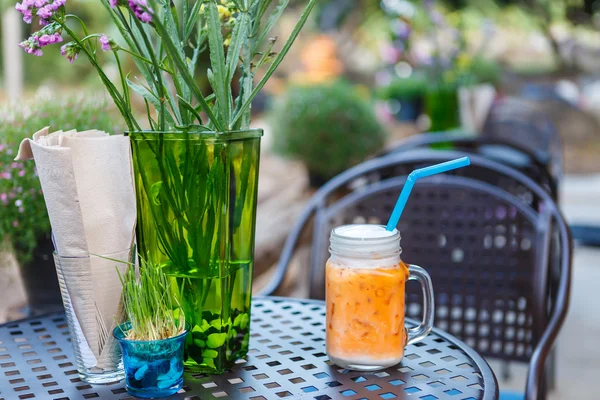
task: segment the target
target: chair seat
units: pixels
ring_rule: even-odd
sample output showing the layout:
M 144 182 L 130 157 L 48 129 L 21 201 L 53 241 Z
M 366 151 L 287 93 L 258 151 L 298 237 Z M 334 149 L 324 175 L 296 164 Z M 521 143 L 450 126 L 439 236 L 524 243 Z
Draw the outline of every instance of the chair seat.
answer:
M 499 400 L 524 400 L 524 393 L 508 391 L 500 391 L 500 395 Z

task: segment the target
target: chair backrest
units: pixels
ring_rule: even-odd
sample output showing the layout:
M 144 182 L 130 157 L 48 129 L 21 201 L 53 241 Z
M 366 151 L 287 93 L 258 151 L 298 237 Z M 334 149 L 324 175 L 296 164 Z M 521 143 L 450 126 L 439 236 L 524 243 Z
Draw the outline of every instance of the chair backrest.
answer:
M 468 135 L 458 129 L 457 131 L 439 132 L 414 135 L 403 140 L 385 151 L 384 155 L 395 153 L 427 148 L 461 151 L 482 156 L 504 164 L 518 170 L 549 191 L 554 199 L 558 199 L 558 183 L 551 175 L 544 160 L 539 160 L 537 154 L 515 142 L 509 142 L 501 138 L 485 136 L 478 136 Z
M 406 176 L 414 169 L 465 156 L 465 153 L 454 151 L 438 151 L 423 149 L 416 149 L 411 151 L 391 154 L 367 161 L 352 168 L 335 177 L 317 191 L 294 224 L 286 240 L 273 277 L 263 289 L 261 293 L 265 295 L 273 294 L 279 287 L 283 281 L 295 249 L 303 231 L 314 215 L 319 215 L 325 207 L 345 195 L 354 191 L 359 191 L 376 182 L 398 176 Z M 505 165 L 489 160 L 477 155 L 469 154 L 471 165 L 467 168 L 458 169 L 447 173 L 462 176 L 466 176 L 489 183 L 506 191 L 517 197 L 525 204 L 537 212 L 541 209 L 543 201 L 552 201 L 547 192 L 539 187 L 533 180 L 521 173 Z M 312 257 L 310 271 L 314 271 L 318 262 Z M 318 233 L 316 230 L 313 235 L 313 241 Z M 318 293 L 311 291 L 311 297 Z
M 550 117 L 538 108 L 536 104 L 526 100 L 514 97 L 507 97 L 498 100 L 494 103 L 487 118 L 482 131 L 482 137 L 502 139 L 528 149 L 547 165 L 550 173 L 559 182 L 563 173 L 563 149 L 560 135 Z
M 343 180 L 355 191 L 377 181 L 388 179 L 392 177 L 408 175 L 415 169 L 469 155 L 472 164 L 467 168 L 456 169 L 446 174 L 467 177 L 489 183 L 517 197 L 533 209 L 538 210 L 540 205 L 540 198 L 530 187 L 539 187 L 539 183 L 522 173 L 506 165 L 488 159 L 480 155 L 452 150 L 434 150 L 417 148 L 409 151 L 393 154 L 374 160 L 372 164 L 364 163 L 352 170 L 354 177 L 339 175 L 340 180 L 335 178 L 327 184 L 319 194 L 329 199 L 339 188 L 344 186 Z

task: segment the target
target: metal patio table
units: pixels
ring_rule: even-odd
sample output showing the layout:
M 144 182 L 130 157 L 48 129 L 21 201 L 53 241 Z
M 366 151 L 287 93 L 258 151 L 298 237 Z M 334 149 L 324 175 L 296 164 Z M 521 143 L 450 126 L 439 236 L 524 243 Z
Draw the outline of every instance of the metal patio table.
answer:
M 343 370 L 331 363 L 325 353 L 325 303 L 321 301 L 266 297 L 253 298 L 250 350 L 245 360 L 239 360 L 232 370 L 218 376 L 199 374 L 186 374 L 183 390 L 168 399 L 250 399 L 255 400 L 287 398 L 294 399 L 409 399 L 430 400 L 443 399 L 466 400 L 491 400 L 499 398 L 497 381 L 489 366 L 476 352 L 457 339 L 437 328 L 423 341 L 406 347 L 405 356 L 400 364 L 380 372 L 372 373 Z M 34 398 L 39 399 L 72 400 L 96 398 L 105 399 L 133 399 L 126 391 L 122 382 L 109 385 L 93 386 L 81 381 L 75 367 L 66 320 L 63 312 L 17 321 L 0 326 L 0 400 L 25 399 Z M 414 321 L 408 320 L 406 325 L 415 325 Z

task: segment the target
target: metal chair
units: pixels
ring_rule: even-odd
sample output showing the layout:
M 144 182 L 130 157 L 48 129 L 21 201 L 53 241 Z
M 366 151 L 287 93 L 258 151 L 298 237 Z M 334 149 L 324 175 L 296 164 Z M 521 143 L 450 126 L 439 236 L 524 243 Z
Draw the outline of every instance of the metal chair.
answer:
M 536 155 L 537 160 L 544 164 L 558 186 L 563 174 L 563 148 L 560 136 L 550 117 L 538 108 L 535 103 L 516 97 L 507 97 L 495 101 L 486 120 L 482 132 L 482 137 L 490 139 L 500 139 L 529 150 Z
M 521 172 L 549 191 L 554 199 L 558 200 L 558 183 L 550 174 L 544 161 L 538 160 L 538 156 L 527 148 L 516 143 L 493 137 L 468 135 L 461 130 L 438 132 L 414 135 L 399 142 L 391 148 L 386 150 L 382 155 L 428 148 L 446 150 L 450 149 L 478 155 L 509 166 Z
M 274 293 L 281 284 L 301 235 L 313 217 L 318 220 L 323 209 L 336 200 L 352 192 L 365 190 L 370 185 L 376 182 L 398 176 L 406 176 L 415 169 L 461 157 L 466 154 L 455 151 L 437 151 L 421 149 L 417 149 L 412 151 L 394 154 L 370 160 L 356 166 L 344 172 L 331 180 L 317 191 L 304 209 L 292 228 L 286 240 L 272 279 L 263 290 L 264 295 Z M 535 212 L 539 212 L 544 209 L 543 203 L 549 201 L 554 203 L 547 192 L 525 175 L 507 166 L 476 155 L 469 155 L 472 164 L 468 167 L 451 171 L 446 174 L 465 176 L 488 183 L 502 189 L 518 198 Z M 310 271 L 310 282 L 321 260 L 316 260 L 313 253 Z M 319 233 L 316 225 L 313 231 L 313 243 L 317 243 L 315 238 Z M 311 288 L 310 297 L 317 297 L 318 292 Z
M 535 208 L 518 198 L 488 183 L 464 177 L 447 175 L 430 178 L 416 185 L 400 223 L 400 229 L 405 235 L 402 243 L 404 260 L 423 265 L 432 274 L 438 307 L 437 324 L 460 337 L 484 354 L 506 360 L 531 361 L 527 384 L 527 399 L 536 399 L 545 387 L 542 382 L 544 364 L 566 315 L 570 287 L 571 243 L 568 229 L 558 209 L 547 192 L 523 175 L 505 166 L 473 156 L 472 166 L 507 175 L 529 187 L 539 200 Z M 407 174 L 376 181 L 366 185 L 338 200 L 328 202 L 328 195 L 349 182 L 392 167 L 406 166 L 411 169 L 416 161 L 407 154 L 396 154 L 367 162 L 340 175 L 318 191 L 305 211 L 303 225 L 312 213 L 316 213 L 310 274 L 312 285 L 311 297 L 322 297 L 328 233 L 334 225 L 353 222 L 382 223 L 389 215 Z M 269 294 L 276 290 L 283 277 L 295 241 L 302 227 L 297 224 L 286 244 L 275 278 L 264 293 Z M 553 230 L 559 232 L 560 262 L 557 267 L 549 262 L 549 244 Z M 413 316 L 421 311 L 413 293 L 409 288 L 407 314 Z M 456 158 L 456 153 L 435 152 L 435 157 Z M 433 164 L 429 158 L 424 164 Z

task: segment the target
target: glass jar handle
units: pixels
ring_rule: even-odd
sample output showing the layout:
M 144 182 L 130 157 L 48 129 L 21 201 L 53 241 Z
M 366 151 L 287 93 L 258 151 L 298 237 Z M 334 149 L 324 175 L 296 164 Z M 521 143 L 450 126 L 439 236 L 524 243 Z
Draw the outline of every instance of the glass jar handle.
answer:
M 421 324 L 413 328 L 407 329 L 408 335 L 408 339 L 407 344 L 413 344 L 425 338 L 433 328 L 434 316 L 434 301 L 432 281 L 428 273 L 421 267 L 414 265 L 409 265 L 409 275 L 408 280 L 415 280 L 419 282 L 422 288 L 423 300 L 423 315 Z

